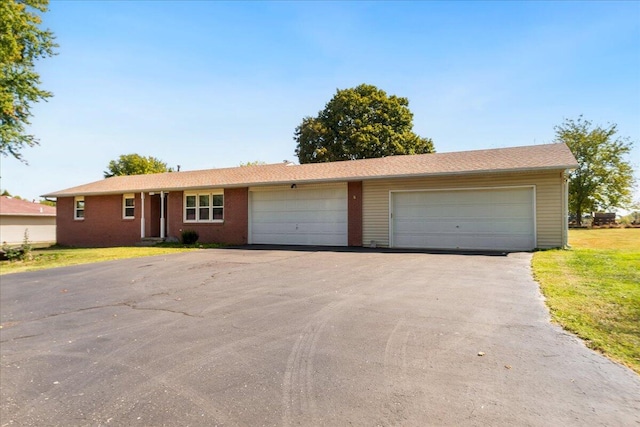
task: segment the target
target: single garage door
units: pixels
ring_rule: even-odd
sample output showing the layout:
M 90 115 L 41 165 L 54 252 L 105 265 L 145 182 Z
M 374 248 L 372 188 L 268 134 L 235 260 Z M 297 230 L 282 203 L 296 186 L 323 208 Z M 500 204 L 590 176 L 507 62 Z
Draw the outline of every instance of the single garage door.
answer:
M 314 245 L 333 246 L 347 246 L 348 239 L 347 230 L 347 185 L 305 188 L 288 188 L 279 190 L 251 191 L 250 206 L 250 243 L 255 244 Z
M 478 190 L 392 192 L 391 216 L 392 228 L 392 246 L 410 248 L 453 249 L 510 250 L 530 250 L 535 248 L 534 191 L 532 187 L 488 189 Z

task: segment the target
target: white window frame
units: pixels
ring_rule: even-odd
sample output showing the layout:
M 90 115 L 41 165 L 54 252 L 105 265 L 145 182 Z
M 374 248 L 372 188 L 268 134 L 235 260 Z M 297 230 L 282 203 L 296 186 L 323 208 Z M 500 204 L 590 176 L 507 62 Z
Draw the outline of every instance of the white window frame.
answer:
M 84 196 L 77 196 L 75 197 L 74 198 L 74 220 L 84 220 L 85 218 L 85 200 Z M 79 207 L 80 202 L 81 203 L 81 207 Z
M 122 205 L 122 211 L 123 219 L 134 219 L 135 217 L 135 194 L 131 193 L 127 194 L 123 194 Z M 133 211 L 132 215 L 127 215 L 127 209 L 132 209 Z M 127 203 L 128 200 L 132 200 L 132 205 L 128 206 Z
M 189 192 L 184 192 L 183 203 L 183 222 L 188 223 L 220 223 L 224 222 L 224 189 L 219 189 L 217 190 L 209 190 Z M 222 211 L 222 218 L 218 218 L 214 219 L 214 213 L 217 209 Z M 222 204 L 214 204 L 214 200 L 215 196 L 222 196 Z M 193 206 L 187 206 L 187 201 L 189 197 L 194 197 L 195 199 Z M 194 219 L 188 219 L 188 210 L 194 210 Z M 202 198 L 208 197 L 208 205 L 201 205 Z M 202 215 L 203 211 L 208 213 L 206 215 Z M 205 216 L 208 218 L 201 219 L 201 216 Z

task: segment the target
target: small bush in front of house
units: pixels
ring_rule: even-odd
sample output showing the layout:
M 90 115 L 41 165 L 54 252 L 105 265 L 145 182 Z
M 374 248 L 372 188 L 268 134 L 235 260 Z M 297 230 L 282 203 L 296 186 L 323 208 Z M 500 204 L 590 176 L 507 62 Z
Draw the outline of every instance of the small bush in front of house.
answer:
M 4 260 L 13 261 L 21 260 L 23 256 L 23 250 L 19 247 L 12 247 L 7 245 L 6 242 L 3 242 L 0 255 L 0 260 Z
M 181 233 L 182 242 L 183 244 L 187 244 L 189 245 L 194 244 L 198 241 L 199 237 L 199 235 L 196 231 L 192 230 L 186 230 Z
M 32 249 L 32 245 L 29 240 L 28 229 L 24 233 L 23 242 L 21 246 L 17 247 L 12 247 L 5 242 L 4 241 L 1 250 L 2 254 L 0 259 L 12 261 L 22 261 L 26 260 L 29 261 L 33 259 Z

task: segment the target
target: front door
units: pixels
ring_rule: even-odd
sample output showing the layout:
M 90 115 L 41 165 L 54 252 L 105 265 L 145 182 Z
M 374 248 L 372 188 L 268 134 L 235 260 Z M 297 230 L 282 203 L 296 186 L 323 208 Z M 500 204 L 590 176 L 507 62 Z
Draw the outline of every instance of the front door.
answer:
M 162 195 L 160 193 L 156 193 L 149 196 L 149 210 L 148 229 L 147 237 L 161 237 L 161 224 L 162 218 L 164 218 L 165 226 L 165 236 L 166 234 L 167 208 L 166 197 L 166 193 Z M 164 206 L 164 215 L 161 215 L 162 206 Z M 161 197 L 165 197 L 164 205 L 162 202 Z

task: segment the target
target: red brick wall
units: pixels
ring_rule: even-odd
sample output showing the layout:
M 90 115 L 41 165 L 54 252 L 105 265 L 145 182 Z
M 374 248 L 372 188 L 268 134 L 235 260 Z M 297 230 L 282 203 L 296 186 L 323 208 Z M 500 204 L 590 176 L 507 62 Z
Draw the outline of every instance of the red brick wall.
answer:
M 135 202 L 135 219 L 122 219 L 122 195 L 85 196 L 85 220 L 74 220 L 74 197 L 59 198 L 57 204 L 57 240 L 60 245 L 87 247 L 101 247 L 127 245 L 134 245 L 140 241 L 140 220 L 141 210 L 140 194 L 137 192 Z M 183 223 L 183 192 L 170 192 L 167 196 L 167 236 L 174 236 L 180 238 L 181 232 L 186 229 L 195 230 L 200 234 L 199 242 L 207 243 L 246 244 L 248 228 L 248 188 L 225 189 L 224 223 Z M 146 195 L 145 200 L 146 236 L 159 235 L 159 214 L 151 214 L 152 208 L 159 212 L 159 197 Z M 158 224 L 151 224 L 152 220 Z
M 362 182 L 348 182 L 348 246 L 363 246 L 363 213 L 362 190 Z
M 168 236 L 180 238 L 182 230 L 196 230 L 199 235 L 199 243 L 223 243 L 237 245 L 247 244 L 248 222 L 248 188 L 224 189 L 224 223 L 183 223 L 183 192 L 171 192 L 168 196 Z
M 94 196 L 85 196 L 85 220 L 74 220 L 74 197 L 57 198 L 57 240 L 58 244 L 69 246 L 90 247 L 102 247 L 126 245 L 132 245 L 140 240 L 140 195 L 136 193 L 135 206 L 135 219 L 122 219 L 122 195 Z

